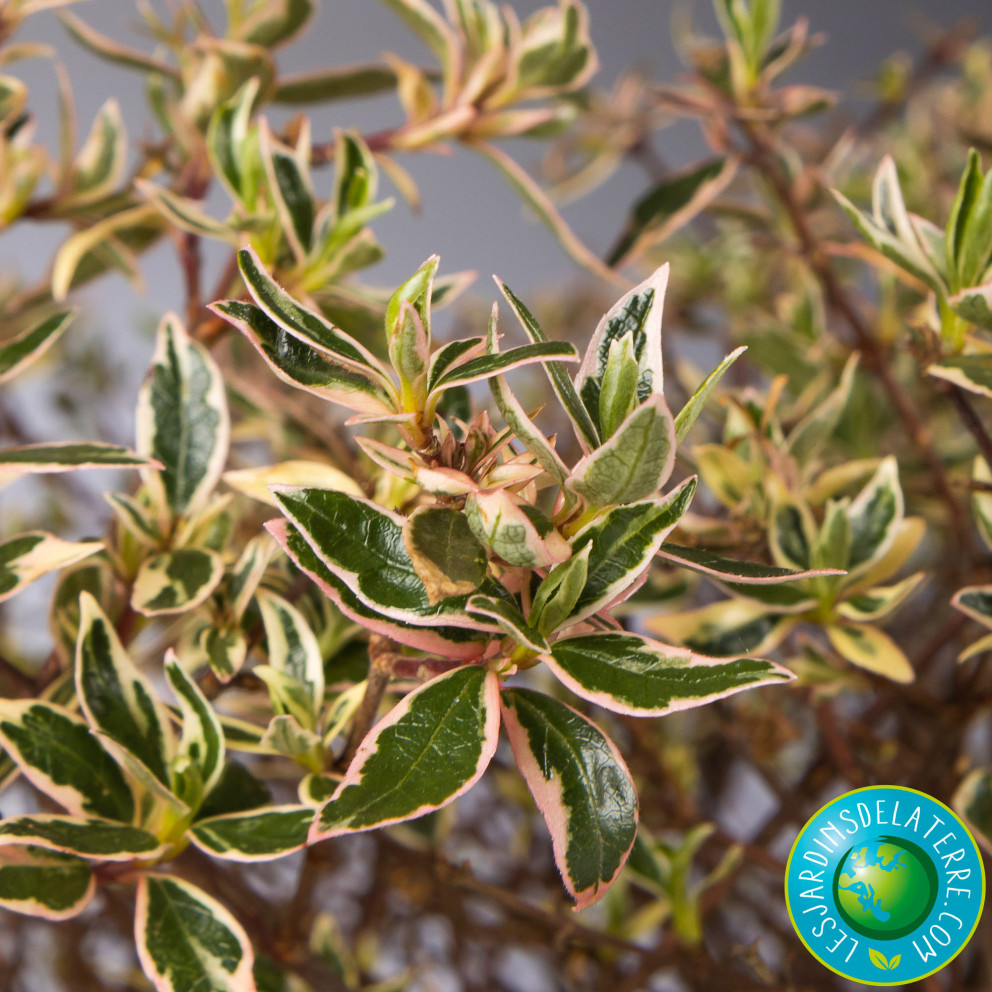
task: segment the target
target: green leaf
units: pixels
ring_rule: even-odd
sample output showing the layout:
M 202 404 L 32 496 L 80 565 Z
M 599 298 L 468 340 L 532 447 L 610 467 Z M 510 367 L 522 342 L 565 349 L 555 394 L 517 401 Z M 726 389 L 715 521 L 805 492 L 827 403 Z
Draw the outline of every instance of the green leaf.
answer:
M 956 270 L 959 287 L 971 286 L 984 279 L 992 251 L 989 235 L 992 230 L 992 170 L 983 178 L 968 214 L 958 254 Z
M 199 816 L 205 819 L 236 812 L 242 812 L 271 804 L 271 796 L 263 783 L 237 761 L 228 760 L 217 783 L 208 795 L 199 811 Z
M 479 588 L 487 573 L 488 559 L 485 549 L 474 535 L 464 513 L 457 509 L 435 505 L 418 507 L 403 526 L 403 541 L 414 568 L 424 583 L 430 603 L 435 604 L 450 596 L 471 594 Z
M 265 526 L 296 565 L 318 585 L 321 590 L 344 614 L 369 631 L 383 635 L 415 649 L 450 658 L 475 658 L 482 654 L 489 639 L 489 633 L 446 626 L 421 627 L 385 617 L 369 607 L 354 593 L 344 581 L 328 568 L 299 531 L 285 521 L 271 521 Z
M 535 592 L 529 619 L 531 625 L 542 635 L 546 637 L 564 625 L 574 610 L 587 584 L 590 558 L 594 543 L 590 541 L 584 544 L 580 550 L 574 551 L 570 559 L 554 567 L 542 581 Z
M 316 348 L 332 361 L 372 375 L 388 393 L 392 388 L 388 372 L 374 355 L 347 334 L 328 322 L 324 318 L 293 300 L 270 276 L 252 249 L 248 248 L 238 252 L 238 264 L 246 285 L 258 306 L 278 325 L 294 337 Z
M 162 545 L 164 539 L 153 510 L 146 501 L 138 497 L 129 496 L 123 493 L 106 492 L 101 494 L 111 508 L 122 530 L 128 534 L 144 549 L 153 549 Z
M 62 23 L 76 41 L 96 56 L 118 65 L 146 72 L 150 71 L 171 78 L 178 78 L 180 72 L 172 66 L 138 50 L 121 45 L 97 31 L 73 14 L 65 12 L 59 15 Z
M 792 617 L 772 614 L 766 606 L 744 600 L 734 599 L 715 603 L 697 610 L 685 611 L 650 618 L 645 622 L 648 629 L 666 639 L 678 642 L 701 654 L 721 657 L 768 652 L 778 645 L 796 621 Z M 762 586 L 751 586 L 748 590 L 761 590 Z M 808 607 L 815 606 L 815 600 L 808 600 Z
M 957 591 L 951 601 L 952 605 L 961 612 L 975 620 L 987 628 L 992 629 L 992 586 L 985 585 L 983 586 L 971 586 L 963 588 Z
M 12 338 L 4 340 L 0 347 L 0 383 L 19 373 L 44 354 L 59 338 L 74 318 L 76 311 L 66 310 L 57 312 Z
M 551 361 L 543 364 L 553 388 L 572 423 L 580 440 L 587 449 L 596 448 L 600 442 L 598 430 L 582 402 L 563 363 Z M 497 278 L 496 284 L 512 308 L 525 332 L 532 342 L 543 342 L 548 340 L 543 331 L 530 311 L 512 292 L 509 288 Z
M 728 370 L 748 348 L 742 345 L 726 356 L 716 368 L 707 376 L 675 417 L 675 425 L 676 443 L 680 444 L 688 434 L 713 391 Z
M 573 384 L 601 438 L 605 439 L 599 419 L 600 395 L 612 343 L 630 336 L 639 370 L 637 397 L 641 405 L 654 394 L 661 398 L 663 383 L 661 335 L 663 302 L 669 276 L 668 264 L 657 269 L 650 277 L 620 298 L 601 319 L 593 335 Z M 674 450 L 674 437 L 671 445 Z
M 22 914 L 56 921 L 68 919 L 78 915 L 88 906 L 96 890 L 92 868 L 86 861 L 73 856 L 39 848 L 16 846 L 0 846 L 0 907 Z
M 28 780 L 74 815 L 89 815 L 130 823 L 136 813 L 131 791 L 117 763 L 108 755 L 83 721 L 60 707 L 37 701 L 0 700 L 0 743 Z
M 485 596 L 473 596 L 468 601 L 467 608 L 470 613 L 481 615 L 493 619 L 506 634 L 511 637 L 520 645 L 537 654 L 542 654 L 550 650 L 548 644 L 542 635 L 528 624 L 515 604 Z
M 638 809 L 636 789 L 628 770 L 613 742 L 593 723 L 573 709 L 545 695 L 528 689 L 509 689 L 501 694 L 503 719 L 516 761 L 551 832 L 555 859 L 569 893 L 576 899 L 576 909 L 583 909 L 599 900 L 617 877 L 633 845 L 637 829 Z
M 313 245 L 313 236 L 316 208 L 308 176 L 294 154 L 273 139 L 264 119 L 259 129 L 261 156 L 269 186 L 282 227 L 283 234 L 292 249 L 297 260 L 303 263 Z
M 238 23 L 234 36 L 241 41 L 270 48 L 286 43 L 303 30 L 315 11 L 315 0 L 269 0 L 254 6 L 246 17 Z
M 829 569 L 799 570 L 731 559 L 705 549 L 682 546 L 665 542 L 660 546 L 661 557 L 679 565 L 734 585 L 776 585 L 819 576 L 843 574 L 840 569 Z
M 135 917 L 135 937 L 139 959 L 143 970 L 158 992 L 253 992 L 253 951 L 244 930 L 228 910 L 201 890 L 177 877 L 147 873 L 142 875 L 138 883 Z
M 657 245 L 694 218 L 726 187 L 736 172 L 737 164 L 736 160 L 723 158 L 708 161 L 700 165 L 695 165 L 663 180 L 635 203 L 616 243 L 607 255 L 606 263 L 617 268 L 652 245 Z
M 721 699 L 744 689 L 786 681 L 792 678 L 791 673 L 770 661 L 747 657 L 719 659 L 700 656 L 686 649 L 669 646 L 637 635 L 624 633 L 600 633 L 567 638 L 554 644 L 551 655 L 544 658 L 554 674 L 577 695 L 610 710 L 632 716 L 658 716 Z
M 927 367 L 927 374 L 949 382 L 970 392 L 992 398 L 992 354 L 974 354 L 946 358 Z
M 833 433 L 838 425 L 850 397 L 856 370 L 860 356 L 856 353 L 847 360 L 838 384 L 825 399 L 821 400 L 791 431 L 788 438 L 788 450 L 799 464 L 804 464 Z
M 851 573 L 864 570 L 884 556 L 895 541 L 904 510 L 904 499 L 898 476 L 898 464 L 894 456 L 884 458 L 874 475 L 847 509 L 851 530 L 851 549 L 848 567 Z
M 601 610 L 631 588 L 648 567 L 668 534 L 678 523 L 687 510 L 696 488 L 696 477 L 690 477 L 665 496 L 609 508 L 582 529 L 572 539 L 573 554 L 589 545 L 590 553 L 586 583 L 570 614 L 572 620 L 583 619 Z
M 599 507 L 640 500 L 654 495 L 668 478 L 674 465 L 676 443 L 673 419 L 662 394 L 653 394 L 631 413 L 612 437 L 578 462 L 566 484 L 591 505 Z
M 323 765 L 323 752 L 320 735 L 302 725 L 291 710 L 272 717 L 259 745 L 263 751 L 288 756 L 311 768 L 317 762 Z M 273 701 L 273 708 L 277 711 L 287 707 L 286 698 L 293 696 L 292 687 L 285 686 L 287 679 L 267 666 L 258 666 L 254 671 L 266 683 Z
M 101 107 L 87 139 L 74 162 L 72 170 L 70 202 L 75 206 L 96 201 L 112 193 L 122 181 L 127 164 L 128 145 L 119 105 L 113 97 Z
M 805 571 L 810 568 L 813 548 L 817 534 L 815 522 L 807 506 L 783 494 L 773 502 L 770 513 L 769 530 L 769 544 L 773 559 L 783 568 Z
M 992 282 L 981 286 L 965 289 L 949 297 L 947 301 L 952 310 L 960 317 L 983 328 L 992 330 Z M 933 366 L 927 371 L 931 374 L 936 374 L 931 368 L 939 368 L 948 365 L 946 361 Z M 984 390 L 973 390 L 987 393 L 988 387 L 987 377 L 980 377 L 986 380 Z
M 909 597 L 925 577 L 924 572 L 919 572 L 889 586 L 876 586 L 864 591 L 853 594 L 837 605 L 837 613 L 846 619 L 858 623 L 883 619 L 891 613 Z
M 497 675 L 478 666 L 464 666 L 427 682 L 406 697 L 368 733 L 332 799 L 321 810 L 310 836 L 311 842 L 409 820 L 445 806 L 470 788 L 482 775 L 496 750 L 499 722 L 499 687 Z
M 499 557 L 510 564 L 524 567 L 541 568 L 566 560 L 572 554 L 568 544 L 548 519 L 535 508 L 514 498 L 505 490 L 499 489 L 491 492 L 471 493 L 465 500 L 465 515 L 473 534 Z
M 887 959 L 881 952 L 874 948 L 869 946 L 868 951 L 871 962 L 878 968 L 884 970 L 888 970 L 889 967 Z
M 195 845 L 208 854 L 221 859 L 246 863 L 271 860 L 296 852 L 306 845 L 309 830 L 314 821 L 314 810 L 311 806 L 286 805 L 268 807 L 260 810 L 230 814 L 199 821 L 191 828 L 191 837 Z
M 277 487 L 273 491 L 283 513 L 301 533 L 326 566 L 368 607 L 385 617 L 420 626 L 429 626 L 439 621 L 452 625 L 486 630 L 492 627 L 469 619 L 464 610 L 465 597 L 450 597 L 435 604 L 431 603 L 425 585 L 417 574 L 403 541 L 404 518 L 369 501 L 333 491 L 301 488 L 290 489 Z M 489 595 L 488 585 L 480 591 Z
M 131 604 L 134 609 L 145 616 L 167 615 L 187 612 L 205 601 L 224 576 L 224 564 L 222 558 L 214 552 L 193 548 L 183 548 L 151 556 L 142 562 L 134 582 Z
M 26 473 L 53 473 L 80 469 L 117 467 L 124 468 L 138 468 L 157 465 L 152 459 L 134 453 L 126 447 L 98 442 L 49 442 L 13 447 L 0 450 L 0 469 Z
M 370 207 L 374 203 L 378 187 L 378 170 L 376 160 L 359 134 L 351 131 L 335 131 L 335 174 L 331 202 L 334 206 L 334 214 L 339 228 L 348 215 L 354 213 L 357 219 L 350 223 L 357 223 L 363 209 Z M 372 218 L 367 216 L 363 223 Z
M 175 516 L 193 516 L 204 508 L 221 475 L 228 451 L 230 423 L 222 376 L 211 356 L 201 345 L 191 339 L 176 316 L 169 314 L 161 320 L 151 367 L 140 392 L 137 412 L 139 453 L 153 457 L 164 466 L 161 472 L 142 472 L 145 482 L 161 506 Z
M 275 103 L 296 104 L 326 102 L 375 94 L 394 89 L 397 81 L 395 71 L 386 65 L 370 64 L 335 67 L 299 75 L 281 75 L 273 99 Z
M 170 785 L 169 763 L 175 750 L 175 742 L 167 712 L 156 696 L 153 688 L 128 657 L 113 626 L 92 596 L 84 592 L 80 600 L 81 618 L 75 665 L 76 687 L 82 709 L 89 723 L 136 757 L 167 789 Z
M 247 640 L 240 629 L 226 630 L 211 626 L 202 628 L 197 637 L 196 644 L 203 655 L 206 662 L 219 680 L 226 683 L 242 668 L 247 656 Z
M 177 193 L 167 188 L 142 179 L 135 179 L 135 186 L 145 199 L 159 211 L 167 222 L 183 230 L 208 239 L 222 241 L 234 246 L 239 245 L 240 237 L 237 228 L 213 218 L 204 210 L 200 202 Z
M 438 392 L 490 378 L 512 369 L 539 362 L 553 361 L 557 362 L 578 360 L 578 353 L 569 342 L 545 342 L 523 345 L 495 355 L 486 355 L 471 359 L 449 370 L 438 378 L 433 391 Z
M 313 729 L 323 707 L 324 687 L 324 658 L 316 636 L 298 609 L 281 597 L 266 591 L 259 594 L 258 602 L 265 631 L 269 664 L 273 670 L 283 675 L 291 684 L 300 701 L 299 706 L 288 708 L 306 729 Z
M 165 662 L 165 673 L 177 700 L 182 717 L 182 732 L 174 765 L 177 793 L 188 805 L 195 808 L 217 783 L 224 769 L 225 745 L 223 728 L 211 705 L 194 681 L 188 676 L 170 649 Z
M 82 543 L 66 542 L 46 532 L 34 531 L 0 542 L 0 602 L 5 601 L 45 574 L 62 569 L 102 550 L 103 542 L 86 542 Z
M 910 683 L 916 678 L 912 666 L 901 649 L 891 638 L 876 627 L 866 624 L 846 624 L 842 625 L 829 625 L 825 629 L 832 646 L 846 660 L 859 667 L 900 683 Z
M 254 76 L 230 99 L 221 104 L 213 114 L 207 131 L 206 146 L 213 172 L 227 188 L 231 196 L 250 207 L 250 189 L 245 186 L 251 166 L 248 161 L 248 137 L 252 110 L 259 92 L 259 80 Z
M 211 309 L 243 333 L 278 377 L 283 381 L 364 416 L 387 416 L 396 412 L 397 408 L 390 393 L 382 387 L 379 378 L 367 372 L 340 365 L 312 347 L 294 337 L 257 307 L 236 301 L 227 301 L 212 305 Z
M 982 189 L 981 157 L 975 149 L 970 149 L 967 161 L 945 230 L 947 265 L 949 271 L 960 277 L 963 247 L 972 212 L 980 196 Z M 955 289 L 968 284 L 959 282 Z
M 153 858 L 164 850 L 164 845 L 152 834 L 132 826 L 98 819 L 86 819 L 67 816 L 46 814 L 11 817 L 0 822 L 0 846 L 11 844 L 29 845 L 102 861 L 128 861 L 144 858 Z

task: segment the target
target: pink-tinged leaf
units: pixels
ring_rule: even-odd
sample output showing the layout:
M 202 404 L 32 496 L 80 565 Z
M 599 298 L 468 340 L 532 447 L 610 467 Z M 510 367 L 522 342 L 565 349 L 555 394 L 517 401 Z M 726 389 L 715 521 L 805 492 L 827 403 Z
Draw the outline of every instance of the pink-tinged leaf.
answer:
M 469 664 L 437 677 L 412 692 L 369 732 L 331 799 L 322 808 L 310 834 L 310 842 L 414 819 L 446 806 L 473 786 L 488 766 L 497 746 L 499 723 L 499 681 L 495 673 Z
M 663 304 L 669 277 L 669 266 L 667 263 L 656 270 L 650 277 L 620 298 L 602 318 L 594 333 L 575 379 L 575 388 L 595 424 L 599 426 L 599 391 L 611 344 L 629 335 L 633 338 L 634 352 L 640 366 L 642 387 L 652 393 L 660 394 L 663 389 L 663 367 L 661 337 Z
M 472 531 L 479 540 L 505 561 L 513 565 L 535 568 L 543 568 L 567 560 L 571 554 L 570 546 L 544 515 L 528 504 L 519 502 L 506 491 L 498 490 L 490 493 L 470 494 L 466 500 L 465 512 Z
M 356 437 L 356 441 L 368 457 L 378 465 L 402 479 L 414 482 L 423 489 L 434 494 L 453 496 L 466 495 L 479 489 L 469 475 L 450 468 L 432 468 L 415 452 L 401 449 L 367 437 Z
M 141 967 L 157 992 L 257 992 L 253 974 L 254 957 L 250 942 L 243 928 L 226 908 L 197 887 L 177 877 L 147 873 L 138 882 L 134 930 L 135 942 Z
M 792 680 L 792 673 L 770 661 L 747 657 L 712 658 L 699 655 L 685 648 L 673 647 L 632 633 L 610 632 L 569 637 L 554 643 L 551 654 L 542 658 L 559 680 L 576 694 L 609 710 L 631 716 L 659 716 L 708 703 L 746 689 Z
M 125 824 L 99 819 L 47 814 L 12 817 L 0 822 L 0 845 L 23 845 L 51 850 L 86 858 L 109 862 L 123 862 L 141 859 L 153 859 L 163 853 L 166 847 L 158 838 L 144 830 Z
M 637 792 L 629 771 L 614 743 L 588 718 L 555 699 L 529 689 L 508 689 L 501 694 L 503 720 L 515 758 L 551 834 L 555 860 L 567 889 L 576 902 L 576 911 L 593 904 L 603 897 L 626 862 L 637 834 L 638 812 Z
M 388 619 L 370 609 L 324 564 L 299 532 L 285 520 L 268 521 L 265 527 L 298 568 L 307 575 L 344 614 L 366 629 L 418 650 L 447 658 L 468 660 L 479 657 L 486 649 L 489 638 L 473 639 L 467 630 L 445 627 L 415 627 Z
M 686 547 L 663 542 L 658 556 L 675 564 L 735 585 L 774 585 L 823 576 L 846 574 L 842 569 L 825 569 L 797 570 L 727 558 L 705 549 Z

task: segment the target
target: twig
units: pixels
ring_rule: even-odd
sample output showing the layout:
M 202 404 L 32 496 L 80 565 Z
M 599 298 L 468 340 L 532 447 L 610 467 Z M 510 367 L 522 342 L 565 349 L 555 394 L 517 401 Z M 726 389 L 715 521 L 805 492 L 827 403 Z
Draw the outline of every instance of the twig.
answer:
M 354 757 L 359 747 L 375 722 L 378 710 L 391 678 L 397 660 L 402 656 L 395 651 L 390 640 L 374 633 L 369 642 L 370 670 L 365 692 L 356 712 L 346 747 L 340 760 L 343 765 L 349 764 Z

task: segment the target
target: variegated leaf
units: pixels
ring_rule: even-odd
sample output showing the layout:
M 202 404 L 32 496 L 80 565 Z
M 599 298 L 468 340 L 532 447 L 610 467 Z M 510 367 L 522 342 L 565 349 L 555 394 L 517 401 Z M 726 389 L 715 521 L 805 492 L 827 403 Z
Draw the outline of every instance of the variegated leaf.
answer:
M 18 335 L 0 343 L 0 382 L 7 380 L 22 371 L 39 358 L 55 343 L 71 322 L 75 315 L 75 311 L 70 310 L 58 312 L 30 327 Z
M 198 632 L 195 643 L 203 658 L 220 681 L 227 682 L 242 668 L 247 656 L 247 640 L 241 629 L 227 630 L 208 625 Z
M 948 304 L 956 314 L 969 322 L 986 329 L 992 330 L 992 282 L 984 285 L 965 289 L 948 297 Z M 987 393 L 988 387 L 982 391 Z M 935 374 L 931 369 L 929 374 Z M 984 379 L 988 379 L 987 372 Z
M 674 422 L 663 396 L 659 393 L 650 396 L 627 417 L 608 440 L 577 463 L 566 485 L 593 506 L 607 506 L 644 499 L 654 495 L 670 476 L 674 464 L 676 444 Z
M 449 658 L 468 659 L 477 657 L 482 654 L 489 639 L 488 633 L 447 626 L 416 626 L 384 616 L 367 606 L 338 575 L 331 571 L 300 532 L 285 520 L 267 522 L 266 528 L 300 570 L 308 575 L 344 614 L 371 632 L 377 633 L 419 650 Z
M 190 835 L 195 845 L 209 855 L 226 860 L 241 862 L 269 861 L 295 852 L 305 846 L 309 832 L 314 820 L 314 808 L 304 805 L 268 806 L 262 809 L 201 820 L 192 827 Z
M 81 617 L 75 664 L 76 687 L 82 710 L 91 725 L 134 756 L 167 788 L 171 783 L 169 767 L 175 751 L 175 741 L 167 711 L 158 699 L 151 685 L 130 660 L 113 626 L 94 599 L 84 592 L 80 599 Z
M 182 714 L 182 732 L 173 769 L 177 795 L 195 809 L 217 783 L 223 771 L 225 758 L 224 732 L 219 719 L 210 704 L 194 681 L 188 676 L 178 662 L 171 649 L 166 658 L 165 672 Z
M 898 608 L 915 590 L 925 577 L 924 572 L 919 572 L 889 586 L 876 586 L 846 598 L 837 605 L 837 613 L 848 620 L 858 623 L 882 619 Z
M 324 489 L 333 489 L 356 496 L 363 496 L 363 491 L 351 476 L 326 463 L 304 460 L 291 460 L 272 465 L 228 471 L 223 476 L 224 482 L 244 495 L 274 507 L 279 506 L 268 488 L 273 485 L 294 486 Z
M 457 365 L 438 377 L 431 393 L 435 393 L 491 378 L 512 369 L 535 363 L 573 361 L 579 360 L 575 347 L 566 342 L 547 341 L 520 346 L 500 353 L 479 356 Z
M 789 681 L 793 676 L 789 671 L 769 661 L 750 657 L 715 658 L 698 655 L 689 650 L 670 646 L 634 634 L 622 633 L 600 633 L 567 638 L 555 643 L 550 654 L 543 659 L 559 679 L 577 695 L 610 710 L 634 716 L 658 716 L 710 702 L 749 688 Z
M 22 914 L 57 921 L 68 919 L 79 915 L 89 904 L 96 890 L 92 868 L 86 861 L 77 857 L 39 848 L 16 846 L 2 846 L 0 850 L 0 907 Z
M 702 411 L 708 399 L 725 374 L 741 355 L 747 350 L 746 346 L 741 346 L 726 356 L 716 368 L 707 376 L 675 417 L 675 425 L 676 443 L 680 444 L 686 437 Z
M 338 364 L 335 358 L 327 357 L 306 342 L 295 337 L 269 317 L 263 310 L 250 304 L 236 301 L 213 304 L 212 309 L 244 334 L 277 376 L 283 381 L 364 416 L 388 416 L 396 412 L 397 406 L 390 392 L 375 375 L 360 366 Z
M 135 942 L 143 971 L 158 992 L 255 992 L 253 973 L 254 956 L 249 940 L 242 927 L 226 908 L 195 886 L 177 877 L 148 873 L 139 879 L 135 915 Z
M 103 548 L 102 542 L 67 542 L 45 532 L 32 531 L 7 540 L 0 542 L 0 602 L 8 599 L 45 574 L 62 569 L 94 554 Z
M 0 740 L 6 753 L 30 782 L 74 815 L 90 815 L 127 823 L 134 819 L 135 805 L 131 791 L 119 767 L 91 733 L 85 722 L 62 708 L 45 702 L 28 700 L 0 700 Z
M 572 554 L 568 544 L 547 518 L 534 507 L 518 501 L 505 490 L 500 489 L 492 492 L 469 494 L 465 503 L 465 515 L 473 534 L 487 547 L 509 564 L 540 569 L 565 560 Z
M 134 582 L 131 603 L 136 611 L 146 616 L 166 615 L 187 612 L 202 603 L 215 589 L 223 577 L 224 565 L 222 558 L 214 552 L 195 548 L 181 548 L 148 557 L 142 562 Z
M 467 605 L 469 612 L 493 619 L 505 633 L 516 641 L 519 645 L 536 654 L 546 653 L 549 649 L 548 643 L 540 633 L 528 624 L 517 606 L 503 600 L 497 600 L 484 596 L 471 596 Z
M 322 708 L 325 687 L 323 656 L 316 636 L 299 610 L 282 597 L 266 591 L 259 594 L 258 602 L 266 635 L 269 666 L 292 684 L 299 706 L 288 707 L 306 729 L 313 729 Z
M 541 693 L 526 689 L 509 689 L 501 694 L 503 719 L 516 761 L 550 830 L 556 861 L 566 887 L 576 901 L 575 909 L 583 909 L 601 899 L 622 869 L 637 833 L 638 805 L 636 789 L 628 770 L 615 745 L 598 727 L 577 711 Z
M 767 653 L 775 648 L 797 621 L 787 616 L 777 615 L 762 604 L 736 599 L 714 603 L 699 609 L 651 617 L 646 622 L 647 628 L 665 638 L 681 644 L 700 654 L 721 657 Z M 815 606 L 815 600 L 807 600 L 808 606 Z M 759 586 L 748 589 L 763 589 Z
M 643 404 L 652 394 L 661 395 L 663 387 L 663 372 L 661 338 L 662 310 L 670 270 L 667 264 L 660 267 L 646 280 L 620 298 L 601 320 L 594 333 L 575 379 L 575 387 L 602 440 L 599 418 L 601 388 L 611 344 L 627 336 L 631 337 L 640 373 L 637 388 L 638 401 Z M 674 450 L 674 436 L 671 445 Z
M 665 537 L 678 523 L 687 510 L 696 488 L 696 477 L 690 477 L 665 496 L 609 508 L 580 530 L 572 540 L 573 554 L 586 546 L 591 548 L 586 582 L 571 614 L 573 620 L 584 619 L 608 605 L 639 579 L 662 545 Z
M 430 602 L 434 604 L 450 596 L 471 594 L 477 590 L 487 575 L 488 557 L 485 549 L 473 533 L 465 514 L 454 508 L 435 505 L 419 507 L 407 520 L 403 527 L 403 540 L 414 568 L 425 585 Z
M 160 324 L 151 367 L 139 395 L 137 418 L 138 452 L 156 459 L 164 466 L 161 472 L 144 472 L 145 482 L 163 509 L 176 516 L 192 516 L 205 507 L 219 479 L 227 457 L 230 429 L 229 416 L 222 376 L 211 356 L 201 345 L 191 339 L 175 315 L 167 315 Z
M 801 464 L 811 457 L 834 431 L 839 423 L 850 396 L 860 355 L 856 353 L 850 356 L 846 363 L 837 386 L 806 415 L 791 431 L 788 438 L 789 453 Z
M 98 442 L 55 442 L 26 445 L 0 450 L 0 469 L 21 473 L 53 473 L 96 468 L 131 468 L 154 467 L 159 464 L 153 459 L 136 454 L 126 447 Z
M 848 507 L 847 514 L 851 529 L 851 547 L 848 568 L 853 575 L 859 573 L 884 556 L 895 541 L 904 510 L 904 499 L 898 476 L 898 463 L 892 455 L 883 460 L 873 477 Z
M 957 591 L 951 601 L 955 608 L 987 628 L 992 629 L 992 585 L 965 587 Z
M 970 392 L 992 398 L 992 354 L 972 354 L 949 357 L 929 366 L 926 370 L 929 375 L 942 379 Z
M 47 814 L 11 817 L 0 822 L 0 845 L 28 845 L 101 861 L 130 861 L 138 859 L 152 859 L 166 848 L 154 835 L 133 826 L 104 820 Z
M 877 628 L 868 624 L 827 625 L 826 632 L 833 647 L 846 660 L 859 667 L 900 683 L 911 683 L 915 677 L 912 666 L 902 650 L 889 636 Z
M 326 490 L 275 488 L 274 492 L 283 512 L 304 537 L 323 562 L 367 607 L 385 617 L 419 626 L 428 626 L 440 621 L 447 625 L 485 630 L 493 627 L 469 618 L 464 610 L 465 597 L 451 597 L 431 605 L 426 588 L 414 569 L 402 537 L 404 518 L 369 501 Z M 488 583 L 480 591 L 488 595 L 495 584 Z
M 484 772 L 496 749 L 499 721 L 499 688 L 497 676 L 478 666 L 464 666 L 437 677 L 411 693 L 368 733 L 331 800 L 321 810 L 310 834 L 311 842 L 412 819 L 446 806 L 473 785 Z
M 84 203 L 92 203 L 112 193 L 122 180 L 127 163 L 128 144 L 120 108 L 116 99 L 110 98 L 100 109 L 85 142 L 76 158 L 72 168 L 70 202 L 74 207 Z
M 841 569 L 810 569 L 800 570 L 732 559 L 701 548 L 687 547 L 666 542 L 661 544 L 660 555 L 665 560 L 723 581 L 729 585 L 763 585 L 772 586 L 822 576 L 844 574 Z

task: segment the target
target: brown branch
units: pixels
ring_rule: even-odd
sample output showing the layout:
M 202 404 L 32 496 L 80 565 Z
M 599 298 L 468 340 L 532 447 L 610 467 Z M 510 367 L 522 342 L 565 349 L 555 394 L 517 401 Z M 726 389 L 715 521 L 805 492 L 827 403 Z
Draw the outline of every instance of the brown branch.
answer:
M 351 762 L 362 742 L 375 723 L 379 708 L 391 678 L 396 663 L 402 656 L 394 650 L 393 642 L 380 635 L 373 634 L 370 638 L 369 645 L 370 666 L 368 679 L 364 695 L 355 715 L 346 747 L 339 762 L 345 766 Z

